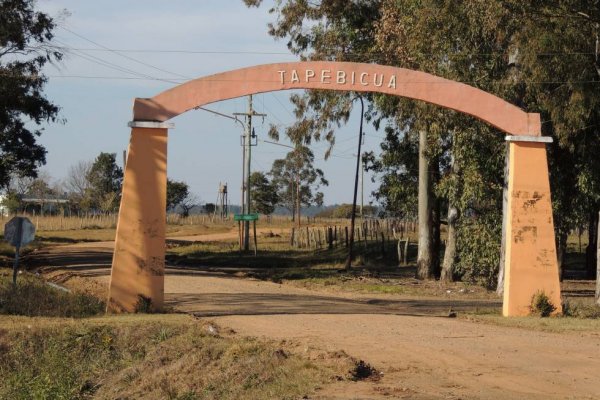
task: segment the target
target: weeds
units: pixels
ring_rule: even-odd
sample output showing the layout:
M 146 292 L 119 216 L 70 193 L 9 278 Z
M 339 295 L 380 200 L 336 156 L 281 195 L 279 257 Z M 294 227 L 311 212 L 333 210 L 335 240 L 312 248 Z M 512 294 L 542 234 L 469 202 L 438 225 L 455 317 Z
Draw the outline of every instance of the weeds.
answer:
M 547 317 L 551 315 L 556 309 L 556 307 L 551 301 L 547 294 L 543 291 L 537 291 L 532 297 L 530 307 L 530 311 L 532 315 L 536 315 L 542 317 Z
M 135 312 L 138 313 L 151 313 L 155 310 L 153 310 L 152 299 L 148 297 L 141 294 L 138 294 L 138 300 L 136 303 L 135 308 Z
M 359 360 L 349 372 L 352 380 L 356 381 L 363 380 L 380 380 L 380 373 L 373 367 L 369 364 L 363 361 L 364 360 Z
M 600 319 L 600 306 L 593 304 L 587 304 L 565 301 L 563 305 L 563 315 L 566 317 L 570 317 L 584 319 Z
M 103 302 L 96 297 L 83 293 L 77 293 L 65 292 L 48 286 L 42 279 L 30 274 L 23 274 L 19 276 L 16 287 L 12 283 L 8 275 L 0 274 L 0 314 L 32 316 L 63 317 L 79 318 L 97 315 L 103 312 L 105 307 Z
M 234 337 L 217 337 L 206 334 L 205 324 L 189 317 L 173 316 L 139 315 L 141 316 L 108 317 L 82 321 L 75 325 L 68 322 L 46 326 L 26 326 L 0 332 L 0 398 L 17 400 L 39 398 L 85 399 L 92 397 L 100 399 L 129 398 L 208 399 L 240 399 L 302 398 L 349 367 L 348 360 L 339 368 L 307 360 L 293 354 L 284 353 L 277 347 L 257 339 Z

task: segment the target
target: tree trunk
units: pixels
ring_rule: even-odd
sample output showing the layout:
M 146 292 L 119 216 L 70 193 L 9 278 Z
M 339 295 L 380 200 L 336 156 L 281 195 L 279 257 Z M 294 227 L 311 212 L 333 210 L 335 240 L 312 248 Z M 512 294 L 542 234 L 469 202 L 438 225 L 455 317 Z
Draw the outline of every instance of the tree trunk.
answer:
M 432 198 L 430 176 L 430 163 L 427 156 L 427 134 L 424 130 L 419 132 L 419 173 L 418 196 L 418 214 L 419 230 L 417 266 L 416 275 L 417 279 L 434 279 L 434 274 L 432 252 Z
M 596 252 L 596 289 L 595 294 L 596 304 L 600 306 L 600 240 L 597 239 L 600 238 L 600 212 L 598 215 L 598 225 L 596 238 L 597 240 L 596 247 L 597 245 Z
M 567 249 L 567 243 L 568 235 L 566 231 L 560 231 L 557 238 L 557 256 L 559 275 L 559 279 L 562 283 L 564 273 L 563 266 Z
M 504 284 L 505 263 L 506 243 L 506 228 L 508 217 L 508 189 L 509 167 L 509 146 L 506 142 L 505 149 L 505 158 L 504 177 L 503 192 L 502 215 L 501 242 L 500 254 L 498 270 L 498 280 L 496 292 L 499 296 L 503 296 Z
M 588 232 L 588 245 L 586 249 L 586 267 L 587 275 L 588 279 L 593 279 L 597 269 L 596 261 L 597 243 L 598 243 L 597 228 L 599 216 L 595 211 L 591 212 L 589 217 Z
M 458 219 L 458 210 L 450 202 L 448 209 L 448 214 L 447 218 L 448 222 L 447 240 L 444 254 L 443 265 L 441 271 L 440 280 L 444 282 L 452 282 L 454 274 L 454 265 L 456 258 L 456 239 L 457 234 L 456 229 L 456 223 Z
M 289 210 L 291 211 L 292 217 L 292 222 L 295 222 L 296 216 L 295 195 L 294 197 L 295 192 L 294 185 L 294 180 L 290 181 L 290 200 L 291 200 L 289 204 L 290 206 Z
M 439 158 L 436 157 L 430 164 L 431 177 L 430 186 L 430 201 L 433 205 L 432 210 L 432 248 L 431 252 L 432 266 L 432 272 L 435 278 L 439 278 L 441 273 L 441 262 L 440 257 L 442 241 L 441 240 L 441 199 L 435 195 L 432 189 L 434 184 L 435 183 L 439 182 L 440 177 L 439 170 Z
M 297 223 L 298 227 L 300 227 L 301 223 L 301 208 L 300 187 L 300 178 L 298 174 L 296 181 L 296 203 Z

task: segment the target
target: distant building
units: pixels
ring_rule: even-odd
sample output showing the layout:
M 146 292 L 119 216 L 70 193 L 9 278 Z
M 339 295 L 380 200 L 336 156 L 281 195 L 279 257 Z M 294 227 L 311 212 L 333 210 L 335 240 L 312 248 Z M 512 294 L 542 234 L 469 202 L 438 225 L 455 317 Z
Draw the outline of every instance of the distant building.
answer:
M 43 198 L 38 198 L 25 195 L 21 200 L 22 205 L 24 212 L 28 213 L 43 214 L 56 214 L 60 211 L 62 211 L 68 206 L 69 200 L 65 198 L 56 197 L 50 196 Z

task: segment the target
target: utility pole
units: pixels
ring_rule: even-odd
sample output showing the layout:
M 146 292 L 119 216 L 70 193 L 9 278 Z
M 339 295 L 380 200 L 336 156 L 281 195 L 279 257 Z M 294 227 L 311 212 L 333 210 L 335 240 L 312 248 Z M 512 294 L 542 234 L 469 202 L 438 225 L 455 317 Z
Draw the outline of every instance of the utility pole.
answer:
M 245 113 L 234 113 L 235 116 L 242 115 L 246 117 L 246 129 L 243 137 L 244 157 L 244 165 L 242 190 L 243 202 L 243 207 L 242 214 L 248 214 L 251 212 L 250 207 L 251 203 L 250 186 L 251 151 L 251 147 L 256 145 L 256 141 L 253 145 L 252 141 L 256 136 L 252 127 L 252 116 L 259 116 L 264 118 L 266 114 L 257 113 L 253 108 L 252 99 L 252 95 L 249 96 L 248 111 Z M 250 221 L 244 221 L 244 251 L 249 251 L 249 243 Z
M 357 194 L 359 174 L 361 151 L 361 147 L 362 145 L 364 132 L 363 131 L 364 109 L 364 102 L 361 96 L 357 95 L 352 101 L 359 99 L 361 103 L 361 117 L 359 131 L 359 136 L 355 175 L 353 195 L 352 214 L 351 219 L 350 234 L 347 259 L 345 265 L 345 269 L 350 270 L 353 257 L 354 233 L 356 212 Z
M 361 160 L 361 175 L 360 179 L 361 183 L 361 202 L 360 209 L 361 223 L 364 217 L 363 211 L 364 201 L 364 159 L 362 155 L 359 155 Z

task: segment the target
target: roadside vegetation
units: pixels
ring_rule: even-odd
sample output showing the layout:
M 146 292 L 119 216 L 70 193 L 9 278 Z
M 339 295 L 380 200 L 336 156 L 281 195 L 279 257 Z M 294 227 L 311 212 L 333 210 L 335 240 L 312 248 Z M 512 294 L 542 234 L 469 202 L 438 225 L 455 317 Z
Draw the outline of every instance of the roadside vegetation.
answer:
M 600 307 L 582 302 L 578 302 L 570 306 L 575 307 L 577 311 L 560 316 L 544 318 L 538 316 L 518 317 L 507 318 L 502 316 L 500 310 L 494 309 L 481 310 L 470 313 L 458 313 L 459 318 L 478 323 L 482 323 L 511 328 L 518 328 L 539 331 L 562 333 L 587 332 L 594 333 L 600 331 Z
M 68 399 L 160 398 L 169 399 L 298 399 L 311 394 L 322 385 L 332 380 L 349 379 L 353 361 L 343 354 L 322 354 L 317 362 L 294 354 L 274 344 L 251 338 L 240 338 L 229 332 L 220 332 L 219 326 L 182 315 L 138 315 L 85 319 L 75 323 L 69 320 L 11 319 L 0 332 L 0 398 L 19 400 L 39 398 Z
M 79 318 L 102 314 L 105 309 L 104 303 L 96 297 L 80 292 L 73 293 L 50 286 L 41 278 L 27 273 L 19 274 L 16 287 L 12 285 L 12 273 L 3 270 L 0 274 L 0 314 L 9 315 L 57 317 Z
M 84 293 L 69 292 L 49 286 L 40 277 L 21 273 L 15 288 L 6 269 L 0 276 L 0 399 L 97 399 L 133 398 L 198 399 L 262 399 L 269 398 L 296 399 L 311 394 L 322 385 L 333 380 L 355 379 L 351 368 L 358 363 L 342 353 L 324 353 L 308 356 L 295 354 L 294 345 L 280 346 L 276 343 L 241 337 L 208 321 L 177 314 L 104 316 L 104 302 Z

